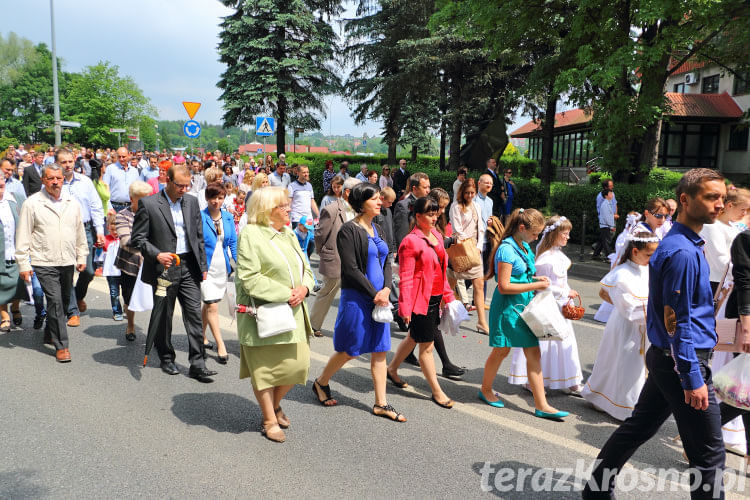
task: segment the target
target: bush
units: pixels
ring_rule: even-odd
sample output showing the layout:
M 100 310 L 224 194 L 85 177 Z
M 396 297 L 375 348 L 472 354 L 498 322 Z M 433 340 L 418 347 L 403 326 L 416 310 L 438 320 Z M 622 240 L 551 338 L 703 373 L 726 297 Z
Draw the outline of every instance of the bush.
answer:
M 590 184 L 597 186 L 601 186 L 602 180 L 607 179 L 612 180 L 612 175 L 608 172 L 592 172 L 589 176 L 588 180 Z
M 10 145 L 17 145 L 19 141 L 16 138 L 0 136 L 0 151 L 3 151 L 2 157 L 5 158 L 7 150 Z
M 655 167 L 649 172 L 648 181 L 650 183 L 657 184 L 666 189 L 670 189 L 674 190 L 679 182 L 683 174 L 679 172 L 672 171 L 664 168 Z

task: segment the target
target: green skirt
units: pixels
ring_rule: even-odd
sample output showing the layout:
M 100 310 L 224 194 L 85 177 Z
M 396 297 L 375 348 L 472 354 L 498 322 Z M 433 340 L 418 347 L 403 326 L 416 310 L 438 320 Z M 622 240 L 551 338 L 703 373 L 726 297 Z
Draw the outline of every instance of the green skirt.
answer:
M 8 264 L 4 261 L 0 265 L 0 304 L 7 304 L 17 298 L 22 299 L 27 295 L 25 285 L 22 280 L 19 279 L 19 271 L 16 263 Z
M 240 379 L 250 377 L 254 389 L 259 391 L 278 386 L 300 384 L 304 385 L 307 381 L 310 363 L 310 349 L 307 341 L 297 343 L 283 344 L 274 344 L 262 346 L 241 346 L 240 361 Z
M 538 347 L 539 343 L 537 338 L 520 317 L 520 313 L 533 297 L 533 292 L 526 292 L 515 295 L 503 295 L 495 288 L 489 312 L 489 342 L 491 347 Z

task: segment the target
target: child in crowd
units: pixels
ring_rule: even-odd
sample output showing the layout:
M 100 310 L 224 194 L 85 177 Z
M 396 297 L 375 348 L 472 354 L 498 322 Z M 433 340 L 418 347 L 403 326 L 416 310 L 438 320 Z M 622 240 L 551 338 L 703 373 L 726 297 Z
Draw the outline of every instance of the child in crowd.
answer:
M 309 258 L 314 249 L 313 238 L 314 240 L 314 228 L 313 221 L 309 219 L 305 214 L 300 219 L 294 231 L 300 246 L 308 261 L 308 264 L 310 264 Z M 314 276 L 315 282 L 315 287 L 317 288 L 319 284 L 318 280 Z
M 660 241 L 653 232 L 637 231 L 627 236 L 627 244 L 620 263 L 601 280 L 600 298 L 613 305 L 614 309 L 606 325 L 591 375 L 581 392 L 584 398 L 597 408 L 620 420 L 626 420 L 631 414 L 646 379 L 645 354 L 650 344 L 646 332 L 646 311 L 648 299 L 648 263 Z
M 537 276 L 547 276 L 550 280 L 550 290 L 561 307 L 580 296 L 578 292 L 570 288 L 567 277 L 568 271 L 572 263 L 561 249 L 567 245 L 572 227 L 571 223 L 565 216 L 553 216 L 548 219 L 537 246 L 535 263 Z M 541 362 L 544 386 L 553 389 L 559 389 L 580 397 L 583 379 L 576 338 L 574 334 L 572 321 L 566 320 L 571 333 L 565 340 L 540 342 Z M 528 389 L 528 380 L 526 370 L 526 358 L 522 349 L 514 348 L 509 383 L 514 384 L 525 384 Z
M 104 252 L 103 270 L 103 274 L 106 278 L 109 286 L 110 296 L 113 318 L 116 321 L 123 321 L 123 310 L 120 301 L 121 277 L 121 272 L 115 265 L 116 258 L 119 248 L 119 239 L 116 228 L 116 214 L 109 214 L 107 217 L 107 223 L 108 233 L 105 237 L 105 242 L 103 248 Z

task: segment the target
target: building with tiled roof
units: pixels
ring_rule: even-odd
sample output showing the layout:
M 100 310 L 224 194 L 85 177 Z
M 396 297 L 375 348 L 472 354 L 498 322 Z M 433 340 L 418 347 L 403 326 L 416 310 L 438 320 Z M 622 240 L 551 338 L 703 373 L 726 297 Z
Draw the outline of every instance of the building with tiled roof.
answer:
M 748 147 L 749 127 L 741 121 L 750 108 L 750 74 L 743 79 L 735 78 L 733 74 L 711 63 L 688 61 L 671 74 L 665 85 L 665 95 L 668 101 L 668 110 L 664 113 L 659 144 L 657 165 L 675 169 L 685 169 L 697 167 L 717 168 L 730 177 L 750 178 L 750 154 Z M 559 166 L 562 174 L 572 169 L 580 176 L 584 171 L 585 165 L 596 158 L 591 138 L 590 113 L 580 108 L 555 114 L 555 140 L 553 150 L 553 157 Z M 541 159 L 541 124 L 538 120 L 529 122 L 509 134 L 514 139 L 526 139 L 531 158 Z

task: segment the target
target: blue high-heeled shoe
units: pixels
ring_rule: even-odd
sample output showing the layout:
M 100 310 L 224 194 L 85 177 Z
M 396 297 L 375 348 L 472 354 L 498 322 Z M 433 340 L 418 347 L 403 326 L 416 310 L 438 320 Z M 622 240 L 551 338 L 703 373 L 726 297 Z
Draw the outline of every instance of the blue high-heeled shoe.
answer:
M 497 408 L 504 408 L 504 403 L 500 400 L 493 402 L 488 401 L 484 395 L 481 391 L 478 391 L 478 398 L 482 401 L 491 406 Z M 498 396 L 497 394 L 494 395 Z
M 551 419 L 561 419 L 568 416 L 570 412 L 564 411 L 559 411 L 554 413 L 544 412 L 535 408 L 535 416 L 540 418 Z

